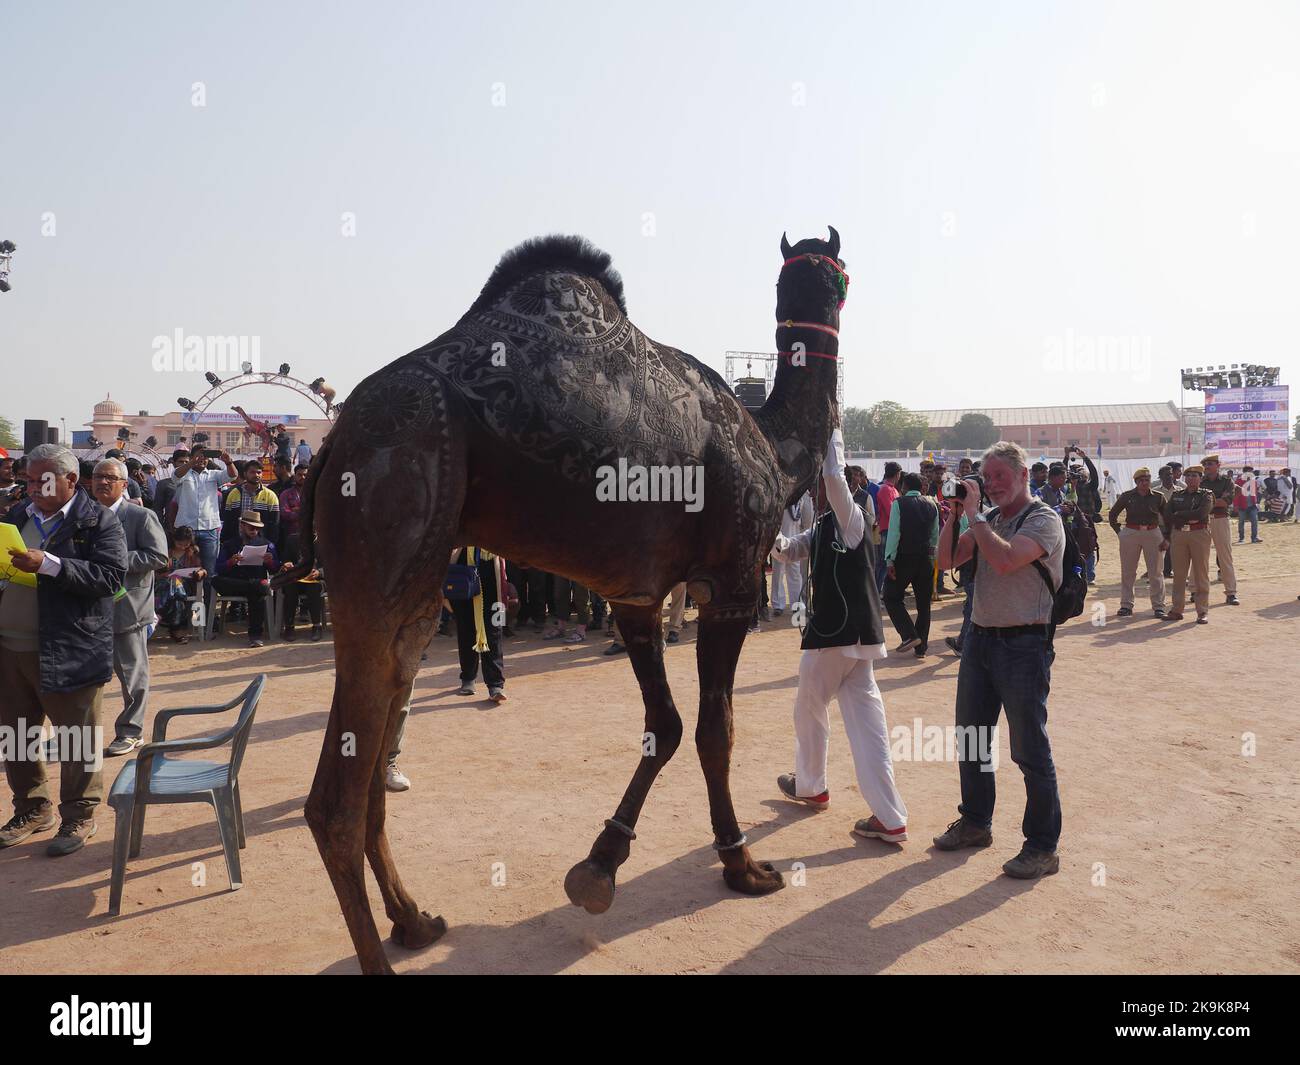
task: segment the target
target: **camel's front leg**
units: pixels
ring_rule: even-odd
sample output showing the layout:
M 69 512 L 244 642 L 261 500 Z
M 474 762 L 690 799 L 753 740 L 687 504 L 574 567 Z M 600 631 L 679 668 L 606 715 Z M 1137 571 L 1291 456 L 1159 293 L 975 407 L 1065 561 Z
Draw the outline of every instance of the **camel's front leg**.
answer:
M 605 912 L 613 902 L 616 869 L 629 857 L 635 826 L 651 784 L 679 746 L 683 725 L 668 687 L 664 665 L 661 632 L 660 603 L 652 607 L 615 606 L 615 613 L 642 691 L 645 708 L 645 731 L 638 766 L 619 806 L 597 838 L 587 858 L 570 869 L 564 884 L 569 900 L 594 914 Z
M 781 874 L 769 863 L 757 863 L 752 858 L 736 819 L 729 786 L 730 757 L 734 739 L 732 693 L 736 665 L 752 612 L 751 607 L 702 612 L 698 626 L 697 665 L 700 682 L 700 706 L 696 734 L 696 744 L 707 786 L 716 849 L 724 867 L 724 881 L 734 890 L 749 895 L 765 895 L 781 889 L 785 884 Z

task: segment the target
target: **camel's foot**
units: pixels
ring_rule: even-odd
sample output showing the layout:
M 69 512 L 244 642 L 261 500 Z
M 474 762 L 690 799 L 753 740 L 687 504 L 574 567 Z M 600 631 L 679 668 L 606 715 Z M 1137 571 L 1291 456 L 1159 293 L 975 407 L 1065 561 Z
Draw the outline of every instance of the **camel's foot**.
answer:
M 433 917 L 425 911 L 421 911 L 414 927 L 410 928 L 398 923 L 393 924 L 391 936 L 393 942 L 407 949 L 419 949 L 434 943 L 447 932 L 447 924 L 442 916 Z
M 785 885 L 784 879 L 771 863 L 754 861 L 745 847 L 736 851 L 724 852 L 724 881 L 733 890 L 746 895 L 759 896 L 766 895 L 782 889 Z
M 614 875 L 589 858 L 572 867 L 566 876 L 564 883 L 565 892 L 573 905 L 582 906 L 589 914 L 598 914 L 606 912 L 612 904 L 615 892 Z

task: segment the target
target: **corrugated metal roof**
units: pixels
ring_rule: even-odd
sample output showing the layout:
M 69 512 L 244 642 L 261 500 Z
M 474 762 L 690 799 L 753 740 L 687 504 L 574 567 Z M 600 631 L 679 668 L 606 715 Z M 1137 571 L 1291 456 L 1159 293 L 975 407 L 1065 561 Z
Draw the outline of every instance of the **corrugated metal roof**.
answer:
M 965 413 L 980 413 L 986 415 L 998 426 L 1043 426 L 1077 424 L 1100 426 L 1130 423 L 1178 423 L 1178 408 L 1171 402 L 1159 403 L 1120 404 L 1013 408 L 975 408 L 963 410 L 919 410 L 914 413 L 927 417 L 930 427 L 938 429 L 951 428 Z

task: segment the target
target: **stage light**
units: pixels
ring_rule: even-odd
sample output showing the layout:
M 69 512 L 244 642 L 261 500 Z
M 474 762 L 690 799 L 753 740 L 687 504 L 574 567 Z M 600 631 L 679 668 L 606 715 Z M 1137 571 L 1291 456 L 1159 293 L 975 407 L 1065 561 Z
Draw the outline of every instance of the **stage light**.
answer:
M 193 411 L 195 407 L 194 402 L 184 397 L 178 397 L 177 402 L 184 410 Z
M 153 449 L 157 447 L 157 441 L 156 437 L 151 435 L 145 439 L 144 444 L 145 448 Z
M 281 376 L 288 376 L 290 373 L 290 365 L 287 363 L 281 363 L 278 371 Z
M 244 374 L 248 374 L 252 372 L 253 368 L 251 362 L 244 361 L 241 365 L 241 369 Z
M 1185 391 L 1190 390 L 1194 390 L 1194 378 L 1190 375 L 1184 373 L 1182 377 L 1182 389 Z
M 221 379 L 212 371 L 205 372 L 205 378 L 208 382 L 210 384 L 215 387 L 220 386 L 222 383 Z

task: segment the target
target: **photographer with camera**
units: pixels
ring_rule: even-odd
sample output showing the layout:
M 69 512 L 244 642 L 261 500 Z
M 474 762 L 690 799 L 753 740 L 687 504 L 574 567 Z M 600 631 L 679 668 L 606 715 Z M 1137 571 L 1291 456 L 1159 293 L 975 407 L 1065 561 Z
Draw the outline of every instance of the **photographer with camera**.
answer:
M 935 550 L 939 527 L 937 503 L 922 494 L 923 484 L 919 474 L 909 472 L 902 477 L 904 495 L 893 501 L 885 547 L 886 578 L 883 599 L 891 621 L 902 641 L 895 651 L 901 653 L 914 649 L 916 657 L 925 657 L 928 647 Z M 904 604 L 905 591 L 910 586 L 914 592 L 917 616 L 914 624 Z
M 1026 838 L 1019 855 L 1002 866 L 1007 875 L 1028 880 L 1059 870 L 1056 850 L 1061 828 L 1061 806 L 1046 724 L 1051 665 L 1054 660 L 1052 616 L 1055 592 L 1062 587 L 1066 534 L 1058 514 L 1031 498 L 1025 451 L 1013 442 L 1000 441 L 986 451 L 981 468 L 982 482 L 966 479 L 954 501 L 953 511 L 939 537 L 939 565 L 950 568 L 976 559 L 976 576 L 972 622 L 962 652 L 956 700 L 956 725 L 988 737 L 1005 708 L 1010 735 L 1010 754 L 1024 775 L 1027 798 L 1023 827 Z M 934 843 L 940 850 L 990 846 L 995 794 L 989 741 L 969 745 L 959 763 L 961 794 L 960 815 Z M 952 526 L 966 512 L 971 527 L 955 541 Z M 979 509 L 981 488 L 995 507 L 986 513 Z
M 964 593 L 962 629 L 957 637 L 945 637 L 945 644 L 960 657 L 971 623 L 976 573 L 975 559 L 971 559 L 955 569 L 957 580 Z M 962 482 L 953 486 L 952 497 L 960 496 L 966 491 L 965 482 L 972 479 L 981 485 L 980 497 L 978 506 L 981 511 L 987 510 L 991 505 L 983 491 L 982 477 L 973 472 L 978 463 L 973 465 L 964 458 L 959 470 Z M 957 510 L 955 522 L 949 524 L 950 534 L 956 539 L 969 528 L 969 514 Z

